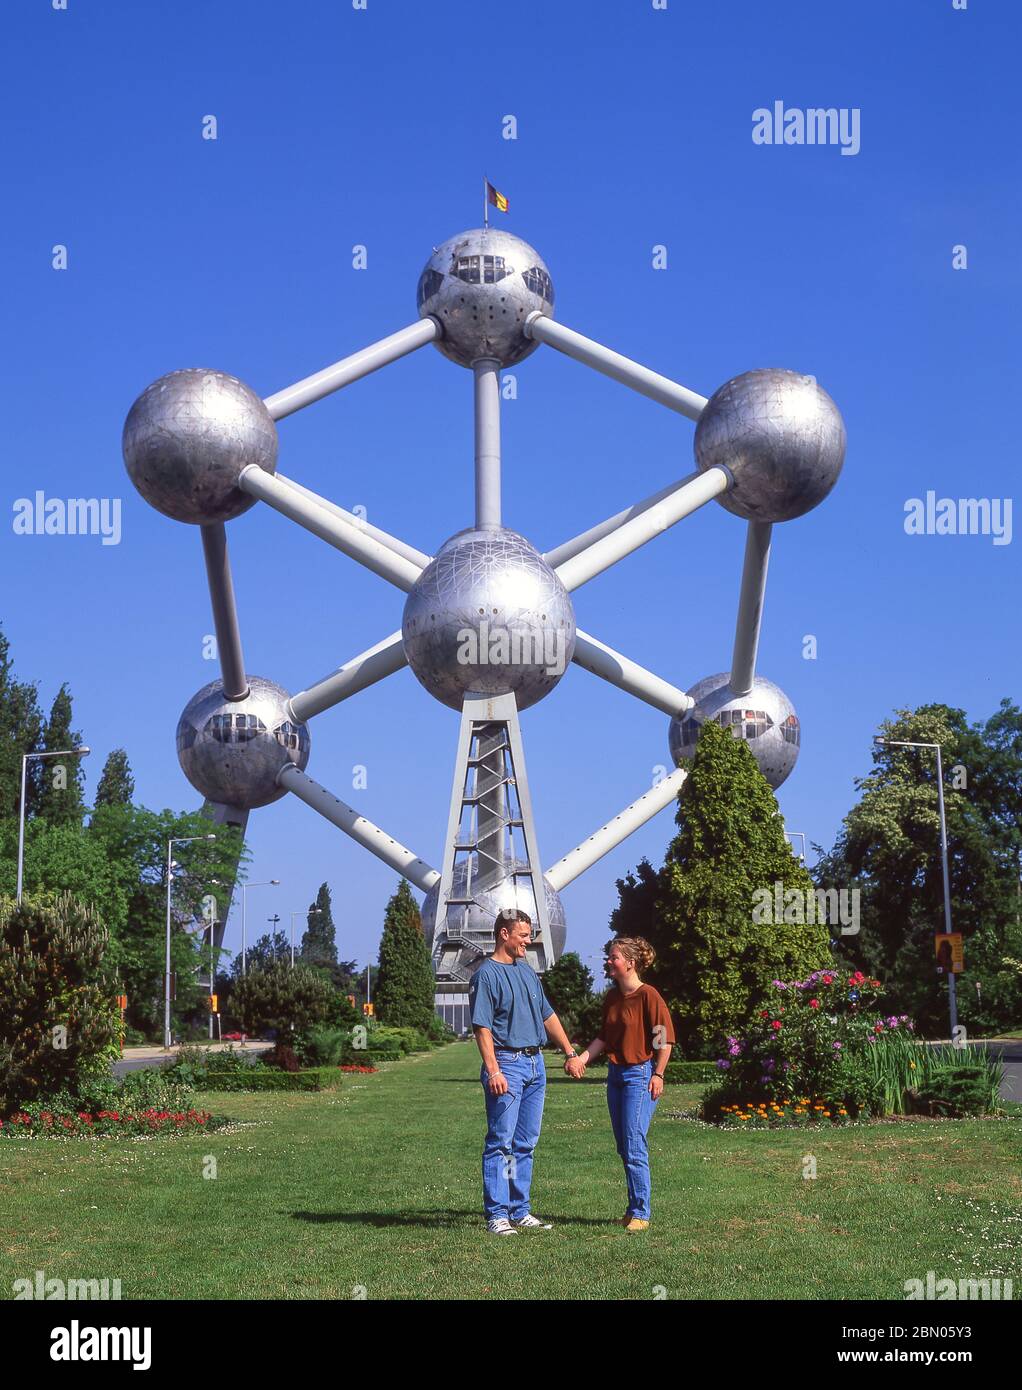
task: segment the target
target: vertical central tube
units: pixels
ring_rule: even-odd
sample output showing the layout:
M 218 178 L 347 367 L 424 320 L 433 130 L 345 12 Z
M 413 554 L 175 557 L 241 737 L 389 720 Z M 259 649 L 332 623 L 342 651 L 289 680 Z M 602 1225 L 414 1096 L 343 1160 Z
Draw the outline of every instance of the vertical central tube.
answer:
M 505 785 L 505 750 L 507 742 L 503 724 L 479 727 L 475 790 L 478 798 L 476 811 L 477 817 L 478 882 L 480 887 L 487 887 L 502 880 L 505 872 L 507 815 Z
M 483 358 L 473 362 L 475 415 L 475 489 L 476 499 L 475 524 L 477 528 L 499 527 L 501 523 L 501 466 L 499 361 L 491 358 Z

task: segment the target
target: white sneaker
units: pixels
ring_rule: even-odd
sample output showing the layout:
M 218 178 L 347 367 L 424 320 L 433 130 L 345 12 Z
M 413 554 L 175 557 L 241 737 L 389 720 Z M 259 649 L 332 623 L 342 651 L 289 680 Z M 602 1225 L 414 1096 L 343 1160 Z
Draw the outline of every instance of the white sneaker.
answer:
M 548 1230 L 552 1229 L 552 1223 L 547 1223 L 540 1220 L 530 1213 L 519 1220 L 511 1222 L 512 1226 L 518 1229 L 529 1230 Z
M 515 1228 L 507 1218 L 490 1219 L 487 1223 L 487 1230 L 489 1234 L 502 1236 L 515 1235 L 518 1233 Z

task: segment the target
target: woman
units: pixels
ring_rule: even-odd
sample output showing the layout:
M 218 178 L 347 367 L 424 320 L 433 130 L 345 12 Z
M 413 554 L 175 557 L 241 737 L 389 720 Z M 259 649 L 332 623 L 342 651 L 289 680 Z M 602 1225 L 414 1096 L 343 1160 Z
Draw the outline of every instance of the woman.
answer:
M 646 1134 L 664 1085 L 663 1077 L 675 1038 L 667 1005 L 658 991 L 639 977 L 652 966 L 656 954 L 644 938 L 619 937 L 607 944 L 606 972 L 613 981 L 604 998 L 601 1032 L 579 1056 L 565 1064 L 571 1075 L 580 1078 L 587 1064 L 606 1051 L 608 1060 L 608 1106 L 618 1152 L 625 1166 L 629 1206 L 621 1223 L 630 1233 L 645 1231 L 649 1226 L 651 1185 Z

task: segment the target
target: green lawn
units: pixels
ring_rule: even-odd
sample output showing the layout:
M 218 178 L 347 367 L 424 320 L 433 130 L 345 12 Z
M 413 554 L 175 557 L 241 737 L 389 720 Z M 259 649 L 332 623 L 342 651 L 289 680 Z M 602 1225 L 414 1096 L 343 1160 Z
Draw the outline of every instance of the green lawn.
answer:
M 130 1141 L 0 1141 L 0 1298 L 18 1277 L 121 1278 L 124 1298 L 355 1298 L 393 1298 L 566 1297 L 669 1298 L 901 1298 L 908 1278 L 1011 1275 L 1022 1293 L 1022 1123 L 1018 1118 L 956 1123 L 902 1122 L 819 1132 L 714 1130 L 687 1117 L 700 1088 L 669 1087 L 651 1131 L 655 1221 L 646 1235 L 632 1236 L 610 1223 L 625 1207 L 623 1177 L 611 1138 L 601 1077 L 571 1084 L 553 1063 L 534 1183 L 534 1210 L 557 1223 L 553 1231 L 502 1240 L 486 1236 L 480 1213 L 480 1155 L 484 1117 L 475 1048 L 467 1042 L 384 1066 L 379 1075 L 346 1077 L 342 1091 L 306 1095 L 209 1095 L 203 1103 L 239 1122 L 230 1132 Z M 204 1155 L 216 1157 L 218 1177 L 203 1178 Z M 803 1179 L 803 1159 L 815 1156 L 818 1177 Z

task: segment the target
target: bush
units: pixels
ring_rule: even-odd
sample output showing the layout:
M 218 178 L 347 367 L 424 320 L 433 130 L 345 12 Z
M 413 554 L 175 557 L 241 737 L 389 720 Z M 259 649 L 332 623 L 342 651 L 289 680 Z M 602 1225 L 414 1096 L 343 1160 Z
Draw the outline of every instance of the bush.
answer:
M 266 1067 L 296 1074 L 300 1069 L 299 1060 L 292 1046 L 286 1043 L 278 1041 L 271 1050 L 264 1054 L 263 1061 Z
M 325 1025 L 312 1025 L 294 1038 L 294 1049 L 302 1067 L 336 1066 L 340 1063 L 349 1035 L 346 1030 Z
M 990 1068 L 982 1062 L 960 1062 L 936 1070 L 917 1087 L 909 1090 L 906 1097 L 908 1108 L 914 1113 L 956 1118 L 986 1114 L 998 1106 L 998 1090 L 991 1087 Z
M 716 1064 L 722 1076 L 720 1085 L 704 1098 L 704 1116 L 712 1119 L 765 1102 L 773 1106 L 811 1107 L 817 1115 L 829 1110 L 834 1116 L 885 1113 L 892 1101 L 871 1051 L 895 1037 L 894 1047 L 908 1048 L 912 1024 L 905 1015 L 882 1017 L 875 1012 L 881 984 L 857 971 L 849 976 L 836 970 L 821 970 L 800 981 L 774 981 L 774 997 L 741 1036 L 729 1036 L 725 1054 Z
M 28 896 L 20 904 L 0 899 L 0 1116 L 53 1092 L 73 1089 L 80 1078 L 93 1079 L 104 1072 L 118 1052 L 119 1013 L 115 1003 L 115 987 L 103 964 L 109 940 L 108 931 L 94 910 L 67 893 L 52 899 Z
M 713 1063 L 700 1061 L 682 1061 L 669 1061 L 664 1073 L 665 1084 L 699 1084 L 713 1082 L 716 1078 L 718 1073 Z

